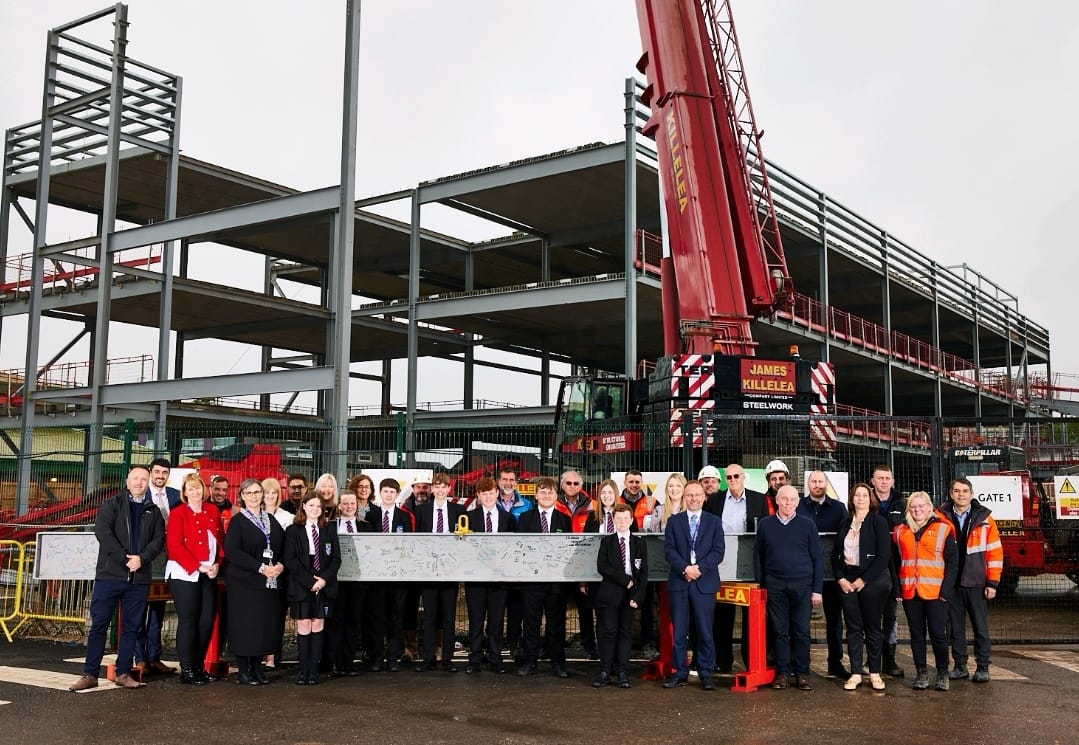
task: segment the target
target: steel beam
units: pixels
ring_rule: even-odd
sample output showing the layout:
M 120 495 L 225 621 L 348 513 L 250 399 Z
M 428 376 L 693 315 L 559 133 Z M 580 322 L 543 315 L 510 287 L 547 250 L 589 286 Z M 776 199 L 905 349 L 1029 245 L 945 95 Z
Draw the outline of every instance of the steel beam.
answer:
M 624 375 L 631 379 L 636 376 L 637 352 L 637 302 L 635 276 L 636 234 L 637 217 L 636 212 L 637 193 L 636 184 L 636 81 L 633 77 L 625 79 L 625 109 L 624 192 L 624 273 L 625 277 L 624 296 Z
M 114 252 L 179 239 L 211 238 L 219 233 L 257 225 L 336 211 L 339 207 L 339 187 L 327 187 L 322 189 L 285 196 L 276 197 L 253 203 L 200 214 L 181 217 L 173 220 L 136 227 L 115 233 L 109 240 L 109 251 Z
M 405 454 L 407 467 L 414 467 L 415 463 L 413 428 L 416 412 L 418 372 L 418 313 L 417 298 L 419 291 L 419 276 L 421 261 L 421 237 L 420 233 L 421 211 L 420 191 L 416 189 L 412 196 L 410 230 L 410 260 L 408 280 L 409 285 L 407 343 L 406 406 Z
M 484 294 L 447 298 L 420 299 L 416 304 L 416 319 L 425 321 L 471 315 L 496 313 L 523 309 L 608 300 L 624 299 L 626 295 L 626 284 L 622 277 L 615 275 L 609 279 L 588 281 L 583 283 L 548 285 L 512 292 Z

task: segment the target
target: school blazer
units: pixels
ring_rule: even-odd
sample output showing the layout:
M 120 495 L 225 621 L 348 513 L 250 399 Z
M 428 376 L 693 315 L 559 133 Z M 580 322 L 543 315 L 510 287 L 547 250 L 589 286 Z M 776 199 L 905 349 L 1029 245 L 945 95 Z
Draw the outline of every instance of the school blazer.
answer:
M 434 503 L 433 499 L 418 505 L 415 509 L 416 526 L 415 533 L 433 533 L 435 525 Z M 448 523 L 447 530 L 452 533 L 455 529 L 459 516 L 465 513 L 464 507 L 453 502 L 447 501 L 446 508 Z
M 618 534 L 605 534 L 601 540 L 597 560 L 597 570 L 602 577 L 593 597 L 594 607 L 620 607 L 626 605 L 631 599 L 636 601 L 639 607 L 643 605 L 647 583 L 648 571 L 647 546 L 644 538 L 637 535 L 630 535 L 628 542 L 629 557 L 631 566 L 631 575 L 625 572 L 621 557 Z M 630 590 L 626 588 L 632 578 L 633 586 Z
M 293 523 L 286 528 L 282 561 L 288 572 L 287 599 L 291 602 L 298 602 L 304 600 L 315 581 L 315 573 L 312 567 L 307 525 Z M 318 573 L 327 583 L 321 592 L 328 598 L 332 599 L 337 596 L 337 576 L 341 561 L 341 553 L 335 523 L 328 523 L 319 529 L 321 552 L 321 566 Z

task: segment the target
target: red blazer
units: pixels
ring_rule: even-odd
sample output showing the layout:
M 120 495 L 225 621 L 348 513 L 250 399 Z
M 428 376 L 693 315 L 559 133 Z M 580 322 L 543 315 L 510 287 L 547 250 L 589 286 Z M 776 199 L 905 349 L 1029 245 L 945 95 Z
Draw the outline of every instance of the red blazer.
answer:
M 223 557 L 224 534 L 218 508 L 208 502 L 203 502 L 202 512 L 195 514 L 186 503 L 179 506 L 170 512 L 166 530 L 166 546 L 168 558 L 177 562 L 188 574 L 197 571 L 202 556 L 206 556 L 208 549 L 207 532 L 212 531 L 217 543 L 217 552 L 212 562 L 219 563 Z

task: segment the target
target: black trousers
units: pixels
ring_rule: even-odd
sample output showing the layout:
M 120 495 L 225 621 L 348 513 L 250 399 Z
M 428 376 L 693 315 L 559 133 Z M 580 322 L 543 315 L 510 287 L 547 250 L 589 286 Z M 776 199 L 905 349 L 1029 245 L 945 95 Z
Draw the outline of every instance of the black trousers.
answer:
M 568 591 L 568 599 L 573 601 L 576 605 L 578 614 L 581 645 L 588 651 L 596 647 L 596 635 L 594 619 L 594 613 L 591 597 L 586 590 L 582 591 L 579 584 L 574 584 Z
M 361 630 L 363 608 L 367 587 L 365 583 L 349 581 L 338 582 L 338 593 L 331 616 L 328 620 L 327 627 L 330 653 L 322 656 L 331 658 L 334 668 L 345 672 L 354 671 L 358 638 Z
M 489 661 L 492 666 L 500 665 L 503 645 L 502 618 L 506 607 L 507 591 L 506 586 L 498 583 L 467 583 L 464 588 L 468 615 L 469 665 L 478 666 L 482 660 L 485 637 Z
M 974 655 L 977 666 L 988 668 L 990 662 L 991 648 L 987 617 L 988 611 L 988 603 L 982 587 L 958 587 L 952 594 L 948 604 L 952 656 L 956 667 L 965 668 L 967 663 L 966 617 L 970 618 L 974 641 Z
M 521 585 L 523 615 L 522 644 L 527 662 L 534 664 L 539 660 L 541 619 L 545 619 L 547 635 L 548 650 L 552 664 L 565 664 L 565 629 L 566 597 L 563 585 L 556 583 L 533 583 Z
M 881 619 L 884 605 L 891 592 L 891 577 L 884 573 L 874 583 L 865 585 L 861 591 L 841 594 L 841 601 L 846 627 L 847 644 L 851 674 L 864 674 L 865 658 L 868 658 L 868 672 L 873 673 L 880 673 L 884 638 L 882 632 Z M 847 576 L 857 578 L 857 573 L 852 573 Z
M 511 585 L 507 588 L 506 605 L 506 630 L 504 641 L 506 648 L 512 649 L 520 644 L 523 625 L 523 601 L 520 587 L 516 585 Z
M 733 636 L 737 607 L 728 603 L 716 603 L 713 631 L 716 650 L 716 667 L 723 670 L 729 670 L 733 665 L 734 660 L 733 651 Z M 748 668 L 749 651 L 748 628 L 748 607 L 742 606 L 741 611 L 742 620 L 741 657 L 744 665 Z
M 949 603 L 938 600 L 925 600 L 916 596 L 911 599 L 902 601 L 910 632 L 912 656 L 916 667 L 920 670 L 927 668 L 927 654 L 926 639 L 927 631 L 933 650 L 937 670 L 944 670 L 948 669 L 948 643 L 947 628 Z
M 828 651 L 827 662 L 829 670 L 842 666 L 843 656 L 843 623 L 841 595 L 837 581 L 824 581 L 822 591 L 823 608 L 826 630 L 826 639 Z
M 379 664 L 386 662 L 391 665 L 398 660 L 402 652 L 401 621 L 405 590 L 395 583 L 389 582 L 376 582 L 370 584 L 368 594 L 371 604 L 371 613 L 373 632 L 372 663 Z
M 601 662 L 601 669 L 611 675 L 626 673 L 629 662 L 633 609 L 625 601 L 622 605 L 596 608 L 598 627 L 598 645 Z
M 454 583 L 439 583 L 431 585 L 425 585 L 421 592 L 424 611 L 423 631 L 424 649 L 424 662 L 433 665 L 436 657 L 436 631 L 442 630 L 442 665 L 449 666 L 454 655 L 456 602 L 459 587 Z
M 169 591 L 173 599 L 177 614 L 176 647 L 182 669 L 201 670 L 212 633 L 213 627 L 217 582 L 200 573 L 197 583 L 172 578 L 168 581 Z

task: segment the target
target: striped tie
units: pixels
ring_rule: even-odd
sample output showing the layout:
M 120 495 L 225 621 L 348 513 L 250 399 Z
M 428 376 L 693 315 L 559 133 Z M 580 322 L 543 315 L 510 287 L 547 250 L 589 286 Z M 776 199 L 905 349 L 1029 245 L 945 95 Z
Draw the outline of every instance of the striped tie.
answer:
M 609 534 L 614 532 L 613 513 L 607 511 L 606 526 L 606 532 Z
M 627 564 L 627 548 L 626 539 L 623 537 L 619 539 L 619 543 L 621 559 L 623 568 L 625 568 Z
M 321 560 L 320 562 L 321 549 L 318 529 L 316 525 L 311 525 L 311 535 L 313 548 L 314 552 L 312 562 L 313 571 L 317 573 L 321 570 Z
M 542 511 L 540 513 L 540 523 L 541 533 L 545 534 L 549 533 L 549 525 L 546 512 Z
M 390 530 L 390 519 L 388 510 L 383 512 L 382 527 L 382 532 L 387 534 Z
M 347 533 L 352 534 L 354 533 L 354 527 L 353 529 L 352 519 L 347 519 L 346 522 Z
M 493 527 L 491 513 L 486 511 L 486 532 L 490 533 L 494 532 Z
M 440 508 L 437 512 L 437 522 L 436 533 L 443 534 L 445 529 L 444 515 L 443 511 Z

